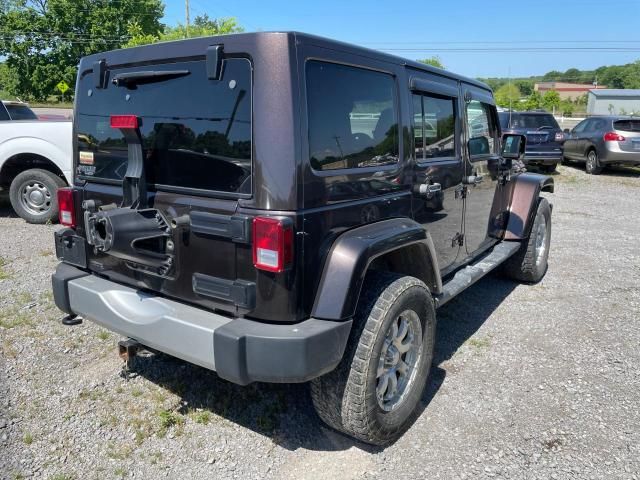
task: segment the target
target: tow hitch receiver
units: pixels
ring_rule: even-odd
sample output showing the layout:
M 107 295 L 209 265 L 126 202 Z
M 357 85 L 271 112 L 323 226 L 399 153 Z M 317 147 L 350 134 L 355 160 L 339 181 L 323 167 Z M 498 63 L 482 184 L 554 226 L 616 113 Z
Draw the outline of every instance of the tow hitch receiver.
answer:
M 126 339 L 118 342 L 118 348 L 119 356 L 127 363 L 134 357 L 136 356 L 139 350 L 142 346 L 136 341 L 132 339 Z

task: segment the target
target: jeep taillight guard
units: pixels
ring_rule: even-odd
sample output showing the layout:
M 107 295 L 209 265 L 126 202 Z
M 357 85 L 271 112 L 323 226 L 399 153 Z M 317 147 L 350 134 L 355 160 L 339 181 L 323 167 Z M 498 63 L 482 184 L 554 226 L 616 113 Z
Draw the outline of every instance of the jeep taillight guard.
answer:
M 253 259 L 255 267 L 262 270 L 278 273 L 282 272 L 291 265 L 293 258 L 293 228 L 289 220 L 266 217 L 258 217 L 253 220 Z

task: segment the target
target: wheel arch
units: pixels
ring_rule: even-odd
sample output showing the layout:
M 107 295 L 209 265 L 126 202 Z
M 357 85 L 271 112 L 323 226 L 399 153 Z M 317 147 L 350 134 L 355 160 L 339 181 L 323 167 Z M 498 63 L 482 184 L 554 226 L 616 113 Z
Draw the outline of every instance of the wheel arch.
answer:
M 16 176 L 25 171 L 33 169 L 40 169 L 48 171 L 59 177 L 68 184 L 67 178 L 64 173 L 56 163 L 46 157 L 35 153 L 25 152 L 16 154 L 6 159 L 0 168 L 0 186 L 8 187 Z
M 442 281 L 440 277 L 435 250 L 431 237 L 421 224 L 407 218 L 398 218 L 380 221 L 347 231 L 335 240 L 326 258 L 317 290 L 311 314 L 313 318 L 336 320 L 344 320 L 352 317 L 355 312 L 366 273 L 370 270 L 376 268 L 417 277 L 424 282 L 433 294 L 439 294 L 442 290 Z
M 518 175 L 512 180 L 511 193 L 511 199 L 509 205 L 507 222 L 503 239 L 505 240 L 520 241 L 528 238 L 538 205 L 538 200 L 541 192 L 546 192 L 553 193 L 555 189 L 554 181 L 552 177 L 538 174 L 526 172 Z

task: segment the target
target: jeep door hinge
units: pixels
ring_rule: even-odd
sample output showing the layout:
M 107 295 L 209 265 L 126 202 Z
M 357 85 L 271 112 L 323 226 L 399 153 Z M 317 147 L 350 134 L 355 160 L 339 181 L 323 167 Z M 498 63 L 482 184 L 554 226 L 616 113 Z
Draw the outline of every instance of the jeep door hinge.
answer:
M 464 234 L 458 233 L 456 233 L 452 240 L 452 247 L 459 246 L 463 246 L 464 244 Z

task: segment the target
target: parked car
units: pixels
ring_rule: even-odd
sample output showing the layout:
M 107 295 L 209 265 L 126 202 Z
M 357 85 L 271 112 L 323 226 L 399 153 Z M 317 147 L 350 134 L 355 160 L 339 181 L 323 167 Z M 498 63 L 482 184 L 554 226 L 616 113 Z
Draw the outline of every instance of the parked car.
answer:
M 46 223 L 58 219 L 57 190 L 71 183 L 72 145 L 72 125 L 71 121 L 61 122 L 47 122 L 38 120 L 25 105 L 18 102 L 2 102 L 0 109 L 0 190 L 8 190 L 11 204 L 17 214 L 30 223 Z
M 576 125 L 571 131 L 565 130 L 566 138 L 563 149 L 564 158 L 571 161 L 585 162 L 586 172 L 590 174 L 600 174 L 604 168 L 610 165 L 640 165 L 640 118 L 624 116 L 598 116 L 588 118 Z
M 215 371 L 221 378 L 243 385 L 253 382 L 311 382 L 311 397 L 321 419 L 336 429 L 370 443 L 384 445 L 397 439 L 416 417 L 433 358 L 437 309 L 498 266 L 509 278 L 536 283 L 545 275 L 550 245 L 551 208 L 541 191 L 553 191 L 553 179 L 539 174 L 515 172 L 510 163 L 524 154 L 526 139 L 520 135 L 500 136 L 494 97 L 485 84 L 416 62 L 301 33 L 249 33 L 186 40 L 96 54 L 80 60 L 75 116 L 74 186 L 59 190 L 60 222 L 67 227 L 55 233 L 56 253 L 61 262 L 51 280 L 55 301 L 70 324 L 78 314 L 128 338 L 119 344 L 122 356 L 130 360 L 139 348 L 149 347 Z
M 10 101 L 4 100 L 1 102 L 8 117 L 4 116 L 2 112 L 1 113 L 2 108 L 0 108 L 0 120 L 37 120 L 38 118 L 31 108 L 25 103 L 17 101 Z
M 516 112 L 508 111 L 498 113 L 503 133 L 519 133 L 527 136 L 526 152 L 524 159 L 525 164 L 538 166 L 544 171 L 548 173 L 555 171 L 557 166 L 562 160 L 562 144 L 564 140 L 564 135 L 553 115 L 545 111 L 530 111 Z

